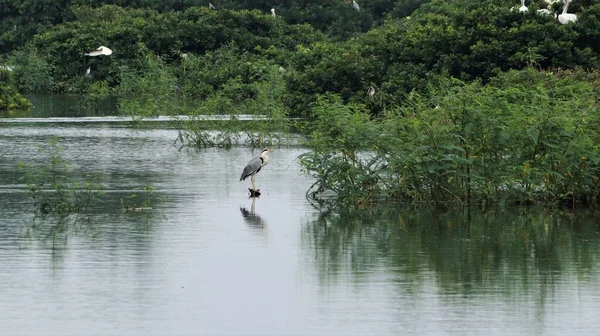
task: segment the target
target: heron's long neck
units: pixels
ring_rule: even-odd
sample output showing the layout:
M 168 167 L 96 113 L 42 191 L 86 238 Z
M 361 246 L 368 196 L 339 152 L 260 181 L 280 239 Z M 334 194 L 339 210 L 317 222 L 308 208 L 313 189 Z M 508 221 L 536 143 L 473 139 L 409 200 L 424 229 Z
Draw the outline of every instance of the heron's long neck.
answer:
M 522 7 L 523 6 L 525 6 L 525 0 L 521 0 Z
M 265 153 L 261 155 L 261 156 L 263 160 L 262 165 L 266 165 L 268 162 L 270 158 L 269 157 L 267 152 L 265 152 Z
M 568 10 L 568 7 L 571 1 L 567 1 L 564 6 L 563 10 L 563 14 L 566 14 Z

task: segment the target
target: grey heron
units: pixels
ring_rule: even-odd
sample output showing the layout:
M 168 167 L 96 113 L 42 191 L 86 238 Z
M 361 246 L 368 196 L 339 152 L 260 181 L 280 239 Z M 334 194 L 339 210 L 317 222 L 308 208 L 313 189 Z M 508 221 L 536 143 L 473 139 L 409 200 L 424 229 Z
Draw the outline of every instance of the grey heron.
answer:
M 262 150 L 261 154 L 251 159 L 244 168 L 239 181 L 242 181 L 251 176 L 252 189 L 250 191 L 252 197 L 261 195 L 255 184 L 255 177 L 258 172 L 268 163 L 270 159 L 268 153 L 272 151 L 269 147 Z
M 271 10 L 272 17 L 276 17 L 275 10 L 273 7 Z
M 568 13 L 567 14 L 568 7 L 572 0 L 566 0 L 565 4 L 564 5 L 562 14 L 558 15 L 558 19 L 561 24 L 567 24 L 570 22 L 576 22 L 577 18 L 576 14 Z
M 101 46 L 98 48 L 97 49 L 85 54 L 87 56 L 94 56 L 107 55 L 107 56 L 112 54 L 112 50 L 104 46 Z
M 355 0 L 353 0 L 352 4 L 353 8 L 357 10 L 358 11 L 360 11 L 360 7 L 359 6 Z

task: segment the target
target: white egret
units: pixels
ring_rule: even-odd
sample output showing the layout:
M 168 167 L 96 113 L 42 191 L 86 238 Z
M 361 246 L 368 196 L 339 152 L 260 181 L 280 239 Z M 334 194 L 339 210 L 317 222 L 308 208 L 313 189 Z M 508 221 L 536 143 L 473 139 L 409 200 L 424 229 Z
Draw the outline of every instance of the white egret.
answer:
M 271 10 L 272 17 L 276 17 L 275 10 L 273 7 Z
M 211 4 L 213 3 L 209 3 L 209 8 L 215 10 L 216 8 Z
M 246 178 L 251 177 L 252 189 L 249 189 L 251 197 L 260 196 L 260 191 L 256 188 L 255 181 L 255 177 L 258 172 L 268 163 L 270 159 L 268 153 L 272 151 L 272 149 L 266 148 L 262 150 L 261 155 L 255 157 L 250 160 L 245 167 L 241 175 L 240 180 L 241 181 L 245 180 Z
M 368 91 L 368 95 L 370 99 L 372 99 L 375 93 L 375 88 L 372 86 L 371 86 Z
M 521 5 L 523 5 L 519 8 L 519 12 L 523 13 L 527 13 L 528 12 L 528 8 L 525 5 L 525 0 L 521 0 Z
M 90 76 L 91 71 L 91 67 L 88 67 L 84 75 L 84 77 L 89 78 Z
M 353 8 L 357 10 L 358 11 L 360 11 L 360 7 L 359 6 L 355 0 L 353 0 L 352 4 Z
M 110 55 L 112 54 L 112 50 L 104 46 L 101 46 L 98 48 L 97 49 L 85 54 L 87 56 L 95 56 L 106 55 Z
M 6 65 L 0 65 L 0 70 L 5 70 L 11 72 L 14 70 L 14 66 Z
M 568 13 L 567 14 L 568 7 L 572 0 L 566 0 L 565 4 L 564 5 L 562 14 L 558 15 L 558 21 L 562 24 L 567 24 L 570 22 L 576 22 L 577 18 L 576 14 Z
M 542 9 L 538 9 L 536 12 L 537 14 L 542 15 L 553 16 L 554 14 L 553 12 L 548 9 L 544 9 L 546 8 Z

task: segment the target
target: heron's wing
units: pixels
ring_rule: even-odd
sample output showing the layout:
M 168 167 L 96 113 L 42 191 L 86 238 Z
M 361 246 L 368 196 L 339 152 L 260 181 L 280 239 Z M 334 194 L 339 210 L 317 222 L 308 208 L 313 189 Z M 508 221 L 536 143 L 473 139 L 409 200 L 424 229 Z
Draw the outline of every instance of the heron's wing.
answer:
M 240 178 L 240 181 L 244 180 L 251 175 L 256 172 L 261 168 L 261 164 L 262 162 L 260 156 L 256 156 L 250 160 L 244 169 L 242 174 Z

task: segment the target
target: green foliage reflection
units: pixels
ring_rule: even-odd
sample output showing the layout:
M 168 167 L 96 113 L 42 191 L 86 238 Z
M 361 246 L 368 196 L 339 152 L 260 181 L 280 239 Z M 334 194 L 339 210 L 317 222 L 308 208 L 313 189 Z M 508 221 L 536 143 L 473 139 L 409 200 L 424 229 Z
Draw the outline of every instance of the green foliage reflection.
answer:
M 492 292 L 512 297 L 529 294 L 531 289 L 540 287 L 541 294 L 560 284 L 562 279 L 573 276 L 580 277 L 596 273 L 600 256 L 600 228 L 593 213 L 550 212 L 538 209 L 507 211 L 500 210 L 483 212 L 464 210 L 443 211 L 439 210 L 374 208 L 369 211 L 353 210 L 349 208 L 323 214 L 307 225 L 303 233 L 303 246 L 314 251 L 317 266 L 324 280 L 348 272 L 358 280 L 363 274 L 382 269 L 403 284 L 407 290 L 417 290 L 423 283 L 424 279 L 432 280 L 445 293 L 476 294 Z

